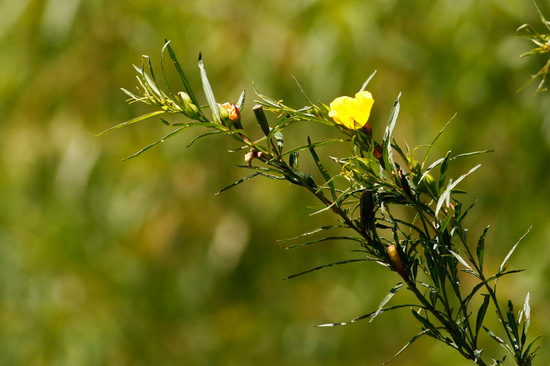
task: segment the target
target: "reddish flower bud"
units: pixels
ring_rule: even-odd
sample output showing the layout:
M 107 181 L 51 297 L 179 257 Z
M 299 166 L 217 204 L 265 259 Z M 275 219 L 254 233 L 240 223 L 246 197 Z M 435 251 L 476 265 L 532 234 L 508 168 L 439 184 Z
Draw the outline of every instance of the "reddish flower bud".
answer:
M 221 118 L 225 125 L 229 127 L 233 126 L 238 129 L 242 129 L 241 119 L 240 112 L 239 108 L 233 103 L 226 102 L 222 104 L 218 104 Z
M 239 109 L 236 105 L 236 104 L 231 103 L 227 102 L 221 105 L 223 106 L 221 107 L 225 108 L 228 114 L 228 119 L 233 123 L 240 121 L 240 113 Z
M 383 156 L 383 154 L 381 150 L 376 146 L 374 146 L 373 152 L 373 156 L 378 159 L 382 158 Z

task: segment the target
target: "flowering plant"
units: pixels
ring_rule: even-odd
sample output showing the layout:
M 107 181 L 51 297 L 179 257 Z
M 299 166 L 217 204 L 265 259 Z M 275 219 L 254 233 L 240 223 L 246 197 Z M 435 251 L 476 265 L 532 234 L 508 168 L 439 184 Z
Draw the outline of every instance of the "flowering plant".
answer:
M 354 97 L 337 97 L 328 105 L 322 103 L 314 104 L 306 97 L 308 105 L 297 109 L 257 92 L 257 104 L 252 108 L 261 136 L 256 138 L 254 131 L 243 128 L 242 120 L 245 98 L 244 90 L 236 103 L 218 103 L 211 88 L 201 55 L 198 64 L 207 106 L 201 106 L 170 45 L 167 41 L 162 50 L 162 56 L 167 52 L 179 75 L 184 91 L 175 92 L 167 85 L 166 91 L 159 86 L 149 58 L 137 70 L 139 83 L 137 92 L 124 91 L 132 102 L 141 102 L 158 107 L 155 111 L 111 127 L 107 132 L 153 117 L 170 113 L 183 114 L 190 121 L 173 123 L 161 118 L 162 123 L 174 129 L 164 137 L 135 153 L 130 159 L 193 126 L 210 129 L 196 139 L 223 134 L 237 140 L 241 146 L 234 152 L 241 152 L 246 163 L 241 167 L 252 172 L 223 189 L 219 193 L 256 177 L 286 181 L 303 188 L 322 203 L 321 211 L 330 211 L 336 215 L 337 223 L 318 228 L 293 239 L 301 242 L 284 246 L 289 250 L 336 238 L 328 234 L 336 230 L 345 230 L 346 234 L 335 237 L 353 242 L 362 258 L 337 262 L 310 269 L 289 278 L 332 266 L 355 262 L 374 262 L 398 274 L 397 281 L 373 311 L 346 322 L 321 324 L 320 327 L 338 326 L 366 319 L 372 320 L 381 314 L 399 309 L 409 309 L 412 317 L 420 326 L 421 331 L 409 340 L 396 356 L 422 336 L 428 336 L 451 347 L 468 359 L 480 365 L 488 365 L 488 357 L 492 358 L 493 365 L 500 365 L 509 356 L 519 365 L 530 365 L 536 353 L 535 341 L 527 341 L 527 333 L 530 323 L 529 293 L 518 313 L 510 300 L 504 307 L 496 296 L 498 279 L 520 271 L 509 267 L 510 258 L 519 243 L 514 244 L 496 271 L 491 274 L 484 264 L 485 240 L 488 227 L 473 241 L 465 226 L 465 220 L 473 205 L 466 205 L 458 198 L 463 192 L 457 187 L 466 177 L 478 169 L 478 165 L 456 178 L 450 177 L 449 167 L 456 160 L 486 153 L 482 151 L 455 154 L 448 152 L 445 156 L 431 160 L 430 152 L 449 123 L 440 130 L 431 143 L 411 149 L 398 144 L 392 136 L 400 110 L 399 96 L 393 105 L 381 141 L 375 140 L 369 119 L 374 99 L 366 89 L 373 73 Z M 298 122 L 319 123 L 333 127 L 338 137 L 316 141 L 307 140 L 303 145 L 285 148 L 283 134 L 287 127 Z M 331 157 L 329 163 L 318 154 L 319 147 L 337 143 L 351 146 L 351 155 L 342 157 Z M 507 354 L 498 356 L 485 355 L 482 344 L 491 338 L 504 348 Z M 402 288 L 412 293 L 416 302 L 390 305 L 392 299 Z M 499 333 L 488 328 L 485 321 L 489 307 L 494 309 L 502 328 Z M 300 155 L 303 151 L 311 156 L 317 171 L 300 170 Z M 270 125 L 265 112 L 273 113 L 277 120 Z M 327 234 L 321 239 L 309 239 L 315 234 Z

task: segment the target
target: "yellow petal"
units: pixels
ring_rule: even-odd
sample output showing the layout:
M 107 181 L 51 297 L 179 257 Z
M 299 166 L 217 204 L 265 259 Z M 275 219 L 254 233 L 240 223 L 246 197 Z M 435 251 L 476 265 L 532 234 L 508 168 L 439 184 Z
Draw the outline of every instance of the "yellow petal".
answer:
M 361 127 L 365 125 L 369 119 L 374 100 L 371 93 L 367 91 L 363 91 L 356 94 L 356 98 L 358 101 L 359 106 L 354 118 L 361 126 Z
M 364 91 L 357 93 L 355 98 L 345 96 L 336 98 L 330 104 L 329 116 L 332 117 L 335 122 L 344 126 L 350 129 L 358 129 L 363 127 L 367 122 L 370 116 L 370 112 L 374 101 L 370 92 Z
M 343 125 L 347 128 L 354 129 L 355 127 L 355 122 L 353 117 L 356 113 L 359 107 L 359 102 L 354 98 L 345 96 L 341 97 L 337 97 L 334 101 L 330 103 L 330 107 L 329 116 L 333 118 L 336 123 Z

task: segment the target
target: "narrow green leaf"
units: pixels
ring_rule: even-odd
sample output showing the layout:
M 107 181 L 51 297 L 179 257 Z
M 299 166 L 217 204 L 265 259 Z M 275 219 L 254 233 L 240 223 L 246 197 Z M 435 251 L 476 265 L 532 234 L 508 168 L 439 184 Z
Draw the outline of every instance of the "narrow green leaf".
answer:
M 170 45 L 170 41 L 165 39 L 165 44 L 162 50 L 162 54 L 164 54 L 164 51 L 167 50 L 172 61 L 184 86 L 185 91 L 188 95 L 194 105 L 198 106 L 200 105 L 194 93 L 188 80 L 185 75 L 181 66 L 177 60 L 175 53 Z M 204 116 L 201 110 L 199 110 L 205 121 L 208 120 Z
M 379 305 L 377 309 L 369 321 L 369 323 L 373 321 L 381 312 L 384 307 L 398 291 L 402 288 L 405 283 L 404 282 L 400 282 L 389 291 L 389 292 L 384 298 Z
M 257 172 L 255 173 L 250 175 L 242 178 L 233 183 L 228 186 L 225 187 L 216 193 L 214 194 L 217 195 L 218 195 L 225 191 L 238 185 L 248 180 L 257 176 L 262 175 L 262 173 L 261 172 Z
M 163 100 L 162 95 L 156 84 L 155 80 L 150 76 L 146 73 L 144 71 L 143 75 L 147 84 L 148 87 L 153 91 L 156 96 L 158 100 Z
M 337 326 L 348 325 L 361 320 L 371 317 L 376 311 L 373 311 L 373 312 L 357 317 L 349 321 L 344 322 L 330 323 L 314 325 L 316 327 L 333 327 Z M 381 313 L 385 312 L 402 308 L 420 307 L 418 306 L 420 305 L 410 304 L 400 304 L 402 305 L 398 305 L 382 309 Z
M 299 169 L 299 162 L 298 158 L 299 156 L 299 152 L 294 152 L 289 155 L 289 166 L 292 168 Z
M 468 269 L 471 270 L 472 270 L 472 268 L 459 254 L 454 251 L 450 249 L 449 248 L 450 253 L 464 266 Z
M 401 349 L 392 357 L 388 360 L 383 363 L 384 365 L 387 364 L 393 360 L 409 347 L 411 344 L 421 337 L 433 331 L 432 329 L 426 329 L 421 332 L 417 334 Z
M 292 169 L 292 175 L 288 174 L 285 174 L 285 177 L 292 183 L 302 186 L 314 188 L 317 188 L 317 186 L 314 179 L 311 174 L 302 172 L 298 170 L 294 169 Z
M 335 201 L 337 197 L 335 187 L 332 178 L 328 172 L 324 167 L 320 161 L 320 160 L 313 146 L 312 145 L 310 137 L 308 135 L 307 139 L 310 153 L 311 154 L 316 165 L 329 187 L 331 192 L 332 198 Z
M 440 173 L 439 182 L 438 187 L 443 187 L 446 180 L 448 167 L 450 156 L 451 151 L 448 151 L 442 163 L 441 162 Z
M 364 91 L 371 80 L 375 75 L 377 71 L 375 70 L 368 78 L 363 84 L 360 90 L 360 92 Z
M 476 319 L 476 330 L 475 335 L 476 341 L 478 336 L 478 335 L 484 320 L 485 315 L 490 302 L 490 296 L 487 294 L 483 294 L 484 298 L 483 302 L 478 311 Z
M 326 237 L 294 245 L 286 246 L 282 248 L 286 250 L 291 250 L 301 248 L 303 247 L 328 241 L 342 240 L 346 240 L 355 241 L 360 243 L 364 243 L 364 239 L 359 237 L 341 236 L 328 236 L 330 237 Z
M 223 131 L 218 130 L 216 131 L 210 132 L 202 134 L 196 137 L 190 142 L 188 143 L 186 147 L 188 148 L 192 146 L 195 142 L 205 137 L 211 136 L 213 135 L 226 133 Z
M 465 178 L 476 170 L 482 165 L 480 164 L 479 164 L 474 167 L 468 172 L 460 176 L 455 182 L 449 181 L 448 185 L 444 192 L 441 195 L 438 201 L 435 212 L 435 216 L 437 216 L 440 210 L 444 204 L 448 204 L 450 200 L 451 194 L 455 187 Z
M 127 157 L 122 160 L 126 161 L 136 157 L 140 155 L 146 151 L 164 142 L 168 139 L 188 128 L 188 126 L 184 126 L 177 129 L 171 132 L 155 142 L 148 145 L 132 155 Z
M 518 343 L 520 338 L 519 334 L 518 323 L 515 316 L 514 311 L 513 304 L 510 299 L 509 301 L 508 299 L 508 310 L 506 314 L 507 320 L 505 324 L 505 326 L 509 329 L 512 334 L 513 338 L 512 341 L 514 349 L 517 350 L 519 349 L 519 343 Z
M 284 144 L 284 139 L 283 134 L 281 131 L 277 131 L 277 132 L 273 134 L 273 136 L 277 142 L 278 154 L 281 154 L 283 150 Z
M 526 235 L 530 232 L 531 228 L 529 228 L 527 232 L 521 237 L 511 249 L 506 256 L 501 264 L 499 268 L 499 273 L 501 272 L 507 267 L 508 261 L 511 256 L 520 242 L 524 239 Z
M 244 106 L 245 99 L 245 95 L 246 89 L 243 89 L 243 90 L 236 105 L 240 112 L 242 110 Z
M 316 147 L 323 146 L 328 144 L 339 143 L 347 141 L 350 141 L 347 139 L 336 138 L 334 139 L 330 139 L 314 142 L 310 144 L 312 145 L 304 145 L 297 147 L 285 152 L 285 153 L 281 155 L 286 155 L 301 151 L 308 150 L 309 150 L 310 146 L 312 147 Z
M 477 244 L 476 252 L 478 259 L 479 263 L 480 271 L 482 271 L 483 267 L 484 249 L 485 243 L 485 238 L 487 233 L 490 226 L 487 226 L 484 230 L 478 241 L 478 246 Z
M 223 124 L 218 106 L 213 92 L 210 84 L 208 80 L 207 74 L 202 59 L 202 52 L 199 55 L 198 63 L 200 71 L 201 80 L 202 82 L 203 88 L 207 102 L 212 112 L 215 122 L 220 123 L 218 124 Z
M 280 242 L 292 241 L 321 232 L 337 228 L 345 228 L 348 226 L 342 225 L 328 225 L 326 226 L 320 227 L 295 237 L 277 240 L 278 244 Z
M 125 88 L 121 88 L 121 89 L 124 93 L 130 97 L 131 101 L 132 102 L 138 101 L 143 99 L 142 98 L 132 93 L 126 89 Z
M 439 132 L 431 143 L 431 144 L 428 145 L 428 149 L 425 155 L 422 165 L 424 165 L 425 164 L 432 149 L 435 144 L 440 137 L 446 129 L 456 116 L 456 113 L 444 126 Z
M 115 130 L 141 121 L 167 112 L 163 111 L 165 110 L 159 110 L 132 119 L 116 125 L 95 135 L 96 136 L 100 136 Z
M 346 260 L 332 263 L 316 267 L 309 270 L 298 273 L 284 278 L 284 280 L 286 280 L 300 276 L 306 274 L 326 268 L 327 268 L 339 265 L 351 263 L 360 262 L 366 261 L 366 259 L 355 259 L 351 260 Z
M 494 152 L 494 150 L 490 149 L 489 150 L 477 151 L 467 153 L 463 153 L 455 155 L 450 158 L 450 160 L 453 160 L 464 157 L 468 157 L 478 155 Z
M 522 332 L 522 344 L 525 342 L 528 329 L 530 325 L 530 321 L 531 317 L 530 312 L 531 314 L 529 301 L 530 295 L 531 294 L 527 293 L 524 303 L 523 309 L 523 313 L 525 318 L 523 325 Z
M 436 328 L 429 320 L 429 319 L 421 315 L 417 312 L 411 309 L 411 312 L 414 317 L 422 324 L 424 328 L 428 329 L 432 329 Z
M 513 351 L 507 343 L 505 342 L 493 332 L 491 330 L 484 326 L 482 326 L 483 328 L 490 336 L 494 340 L 506 350 L 511 354 L 513 355 L 514 353 Z
M 386 128 L 384 135 L 383 142 L 383 156 L 384 162 L 386 166 L 386 170 L 390 172 L 396 173 L 396 169 L 395 164 L 393 160 L 393 152 L 391 144 L 391 137 L 396 123 L 400 108 L 399 97 L 400 99 L 401 94 L 399 94 L 392 108 L 388 122 Z

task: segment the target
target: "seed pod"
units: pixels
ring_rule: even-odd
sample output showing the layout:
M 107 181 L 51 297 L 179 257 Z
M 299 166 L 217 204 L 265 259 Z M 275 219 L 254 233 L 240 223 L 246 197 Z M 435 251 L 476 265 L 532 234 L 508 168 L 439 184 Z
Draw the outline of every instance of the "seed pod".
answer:
M 262 106 L 261 105 L 257 105 L 253 107 L 254 114 L 265 136 L 268 136 L 270 132 L 270 128 L 265 114 Z
M 368 190 L 362 191 L 360 202 L 360 216 L 361 228 L 364 234 L 365 233 L 369 232 L 371 227 L 374 222 L 374 199 L 372 191 Z

